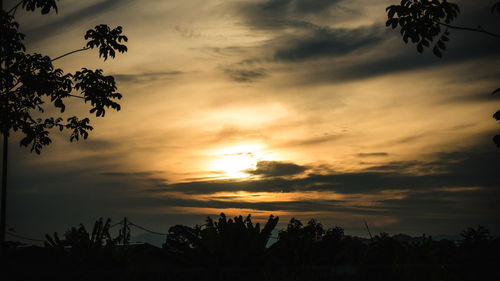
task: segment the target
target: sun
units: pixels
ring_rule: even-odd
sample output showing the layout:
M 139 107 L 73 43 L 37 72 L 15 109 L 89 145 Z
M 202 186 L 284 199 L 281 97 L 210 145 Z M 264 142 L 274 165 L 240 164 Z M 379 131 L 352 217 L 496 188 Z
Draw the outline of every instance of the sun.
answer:
M 216 171 L 220 171 L 224 172 L 224 176 L 228 178 L 242 178 L 247 177 L 250 175 L 242 171 L 250 169 L 255 168 L 256 163 L 257 161 L 253 158 L 251 154 L 234 154 L 232 155 L 226 155 L 215 161 L 213 167 Z
M 259 147 L 253 146 L 238 146 L 236 147 L 226 148 L 215 153 L 215 158 L 210 169 L 222 173 L 222 178 L 243 178 L 251 176 L 244 171 L 255 169 L 258 161 L 264 160 L 264 154 L 260 151 Z

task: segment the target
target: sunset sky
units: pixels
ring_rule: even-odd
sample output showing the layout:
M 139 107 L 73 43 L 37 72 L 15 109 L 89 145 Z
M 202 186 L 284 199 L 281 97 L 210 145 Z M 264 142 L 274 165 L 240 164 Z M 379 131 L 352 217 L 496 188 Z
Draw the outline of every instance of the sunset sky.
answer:
M 373 232 L 420 234 L 455 234 L 468 226 L 484 225 L 497 235 L 500 231 L 500 151 L 491 140 L 500 128 L 491 115 L 500 107 L 499 96 L 490 95 L 500 84 L 500 40 L 483 34 L 452 30 L 448 48 L 440 60 L 429 49 L 420 55 L 413 44 L 405 45 L 397 31 L 385 27 L 387 5 L 399 4 L 398 0 L 261 0 L 254 1 L 176 0 L 163 1 L 93 0 L 89 1 L 58 1 L 59 13 L 46 15 L 18 10 L 16 14 L 29 52 L 37 52 L 53 57 L 84 46 L 84 32 L 98 24 L 121 25 L 129 39 L 128 52 L 105 62 L 92 50 L 71 55 L 54 63 L 58 67 L 72 73 L 82 67 L 103 69 L 106 74 L 114 76 L 123 95 L 121 112 L 108 111 L 104 118 L 91 118 L 94 129 L 86 142 L 70 143 L 68 134 L 52 133 L 53 143 L 38 155 L 19 145 L 21 134 L 14 134 L 10 141 L 7 227 L 20 234 L 40 238 L 47 232 L 62 231 L 81 222 L 89 224 L 102 215 L 117 221 L 126 216 L 135 222 L 161 232 L 176 224 L 202 224 L 206 216 L 251 214 L 259 222 L 271 214 L 280 216 L 280 228 L 293 216 L 305 221 L 315 217 L 327 227 L 343 226 L 348 234 L 367 236 L 362 220 L 367 220 Z M 500 16 L 490 14 L 491 0 L 455 1 L 463 10 L 455 24 L 500 32 Z M 78 100 L 68 106 L 66 115 L 91 116 L 87 107 Z M 7 9 L 17 1 L 3 1 Z

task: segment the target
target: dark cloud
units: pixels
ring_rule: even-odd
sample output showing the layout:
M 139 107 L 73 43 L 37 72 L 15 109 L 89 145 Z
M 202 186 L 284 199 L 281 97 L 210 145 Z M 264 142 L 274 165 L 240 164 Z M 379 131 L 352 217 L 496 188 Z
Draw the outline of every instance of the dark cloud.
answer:
M 453 43 L 444 54 L 443 58 L 439 59 L 429 52 L 419 53 L 410 46 L 404 46 L 403 42 L 399 42 L 399 38 L 390 38 L 392 35 L 385 35 L 388 37 L 380 40 L 386 43 L 381 43 L 376 51 L 379 55 L 368 57 L 362 60 L 347 59 L 339 61 L 321 61 L 322 64 L 307 68 L 307 72 L 301 74 L 301 76 L 294 80 L 295 83 L 304 84 L 333 83 L 360 80 L 385 75 L 418 69 L 422 69 L 455 65 L 462 62 L 472 62 L 477 59 L 486 59 L 493 61 L 500 59 L 500 52 L 498 48 L 492 48 L 497 45 L 491 38 L 484 38 L 477 40 L 464 42 L 458 38 Z M 479 79 L 484 79 L 485 75 L 498 77 L 498 70 L 494 68 L 479 67 L 474 70 L 456 74 L 456 83 L 467 81 L 478 81 L 470 78 L 472 74 Z M 486 91 L 484 95 L 469 95 L 461 97 L 452 97 L 446 102 L 452 102 L 461 101 L 465 102 L 472 101 L 482 101 L 491 98 Z M 394 31 L 394 35 L 398 36 L 400 34 Z M 386 50 L 381 49 L 380 46 L 385 46 Z M 478 43 L 475 47 L 473 42 Z M 457 41 L 462 41 L 464 45 Z M 400 49 L 404 47 L 405 51 Z
M 297 0 L 293 2 L 295 2 L 295 6 L 294 11 L 297 13 L 319 13 L 329 9 L 333 6 L 341 1 L 342 0 Z
M 300 61 L 302 60 L 345 55 L 359 49 L 372 47 L 383 40 L 380 34 L 380 28 L 374 27 L 366 27 L 354 29 L 332 29 L 325 27 L 316 27 L 310 28 L 306 34 L 281 37 L 276 40 L 282 42 L 276 42 L 277 47 L 274 53 L 274 60 L 279 61 Z
M 183 72 L 179 71 L 163 71 L 159 72 L 150 72 L 135 74 L 114 74 L 113 76 L 120 82 L 128 83 L 147 82 L 157 81 L 160 80 L 160 81 L 169 80 L 176 76 L 183 74 Z
M 327 174 L 320 174 L 316 172 L 300 178 L 288 179 L 277 177 L 254 180 L 220 180 L 196 182 L 189 182 L 167 185 L 165 190 L 174 191 L 179 191 L 190 194 L 208 194 L 221 191 L 273 192 L 312 191 L 331 191 L 348 194 L 378 192 L 384 190 L 396 190 L 400 189 L 423 190 L 446 187 L 485 187 L 496 188 L 500 187 L 500 179 L 496 176 L 500 159 L 499 153 L 493 145 L 490 150 L 447 153 L 441 153 L 434 155 L 438 160 L 426 162 L 418 161 L 409 161 L 391 162 L 374 166 L 358 172 L 345 173 L 331 172 Z M 292 170 L 298 173 L 306 168 L 295 164 L 283 165 L 275 163 L 269 163 L 258 168 L 257 174 L 278 176 L 280 173 L 285 176 L 285 171 Z
M 315 145 L 330 142 L 335 141 L 343 137 L 341 136 L 343 135 L 334 135 L 326 134 L 322 136 L 313 137 L 306 139 L 293 140 L 285 143 L 286 146 L 302 146 Z
M 90 138 L 86 140 L 85 140 L 80 143 L 79 148 L 84 150 L 99 151 L 105 151 L 110 152 L 108 151 L 112 150 L 118 146 L 119 144 L 114 142 L 100 139 L 94 139 Z
M 409 172 L 414 171 L 425 172 L 429 172 L 435 169 L 436 164 L 432 163 L 425 163 L 418 161 L 392 161 L 387 163 L 374 166 L 366 169 L 366 170 L 370 171 L 374 171 L 397 172 Z
M 262 77 L 263 63 L 271 62 L 296 62 L 327 57 L 339 57 L 354 52 L 370 48 L 382 41 L 383 37 L 383 26 L 368 26 L 351 29 L 347 28 L 339 28 L 333 29 L 327 26 L 317 24 L 312 21 L 304 19 L 306 15 L 313 20 L 317 15 L 331 10 L 339 1 L 330 1 L 320 0 L 316 1 L 288 0 L 274 0 L 276 1 L 253 2 L 244 2 L 237 5 L 237 11 L 249 27 L 261 30 L 270 30 L 271 39 L 262 42 L 261 46 L 255 46 L 250 49 L 234 46 L 225 49 L 223 53 L 234 53 L 239 56 L 244 55 L 248 51 L 247 57 L 239 63 L 248 62 L 260 64 L 251 69 L 229 68 L 226 72 L 231 78 L 237 81 L 252 81 L 255 76 Z
M 498 187 L 491 187 L 474 190 L 450 191 L 442 190 L 436 190 L 424 193 L 413 193 L 401 199 L 381 200 L 380 205 L 398 218 L 399 223 L 391 227 L 391 228 L 400 232 L 412 229 L 414 230 L 416 225 L 424 232 L 434 231 L 434 233 L 450 233 L 450 230 L 457 232 L 467 226 L 483 225 L 489 228 L 493 228 L 498 233 L 500 225 L 500 210 L 497 199 L 500 195 L 500 191 Z
M 340 0 L 268 0 L 270 1 L 254 2 L 243 2 L 238 4 L 236 9 L 239 13 L 251 27 L 262 29 L 280 29 L 289 26 L 301 26 L 310 24 L 306 21 L 302 21 L 305 15 L 310 15 L 321 14 L 330 11 Z
M 389 154 L 385 152 L 373 152 L 371 153 L 360 153 L 356 156 L 361 157 L 387 157 Z
M 308 84 L 331 83 L 362 79 L 404 71 L 448 65 L 484 58 L 496 60 L 500 57 L 500 50 L 497 46 L 497 39 L 483 34 L 458 30 L 451 30 L 450 41 L 442 59 L 437 58 L 427 48 L 422 55 L 416 51 L 416 47 L 411 44 L 405 45 L 398 31 L 385 27 L 385 20 L 372 25 L 355 28 L 333 28 L 326 25 L 322 13 L 328 11 L 333 19 L 336 12 L 347 12 L 336 3 L 341 1 L 303 1 L 281 0 L 280 1 L 244 2 L 236 6 L 240 16 L 249 27 L 268 32 L 272 38 L 253 48 L 260 50 L 260 56 L 251 51 L 245 60 L 262 61 L 269 63 L 300 63 L 314 59 L 320 64 L 301 67 L 301 76 L 293 79 L 293 83 Z M 454 24 L 460 26 L 469 26 L 474 27 L 479 25 L 488 30 L 495 30 L 498 23 L 498 18 L 490 15 L 487 0 L 472 4 L 462 1 L 462 13 Z M 498 70 L 479 69 L 456 77 L 459 82 L 469 79 L 476 81 L 477 76 L 484 80 L 484 75 L 498 77 Z M 359 7 L 352 7 L 352 13 L 359 13 Z M 480 100 L 471 95 L 463 98 Z M 359 56 L 371 52 L 369 57 Z M 272 68 L 267 64 L 266 69 L 270 72 Z M 356 52 L 356 56 L 345 56 Z M 381 10 L 379 14 L 384 15 L 385 11 Z M 349 3 L 342 4 L 348 7 Z
M 318 13 L 330 9 L 334 5 L 341 1 L 339 0 L 267 0 L 257 6 L 262 9 L 260 10 L 276 14 L 289 14 L 300 15 L 310 13 Z
M 250 174 L 257 175 L 265 177 L 271 177 L 288 176 L 300 174 L 304 172 L 308 168 L 292 163 L 288 162 L 270 161 L 259 161 L 256 166 L 256 169 L 252 170 L 246 170 L 245 172 Z

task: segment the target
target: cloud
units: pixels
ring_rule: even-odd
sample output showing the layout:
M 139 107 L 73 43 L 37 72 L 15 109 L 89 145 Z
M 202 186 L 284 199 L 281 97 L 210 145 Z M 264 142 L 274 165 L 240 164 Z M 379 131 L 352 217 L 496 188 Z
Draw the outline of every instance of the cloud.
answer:
M 254 180 L 222 180 L 176 183 L 165 185 L 166 189 L 160 189 L 155 191 L 167 190 L 183 192 L 187 194 L 208 194 L 218 192 L 236 191 L 259 192 L 290 192 L 313 191 L 330 191 L 344 194 L 369 193 L 390 190 L 408 189 L 415 190 L 426 190 L 434 188 L 451 187 L 483 187 L 496 188 L 500 186 L 500 179 L 496 175 L 498 164 L 498 152 L 493 153 L 482 150 L 478 152 L 469 152 L 439 153 L 434 155 L 438 160 L 425 162 L 419 161 L 394 161 L 373 166 L 364 170 L 353 172 L 333 172 L 329 171 L 325 174 L 321 174 L 317 171 L 300 178 L 286 179 L 279 176 L 293 175 L 303 172 L 308 168 L 291 163 L 283 162 L 260 162 L 255 171 L 245 171 L 255 175 L 263 175 L 265 178 Z
M 339 2 L 339 0 L 268 0 L 258 5 L 263 11 L 269 11 L 275 13 L 281 13 L 286 12 L 296 14 L 317 13 L 329 8 L 335 4 Z
M 68 14 L 66 14 L 61 11 L 62 15 L 57 17 L 57 20 L 50 22 L 46 24 L 42 24 L 30 29 L 27 29 L 27 34 L 30 35 L 26 38 L 31 42 L 35 42 L 45 38 L 49 35 L 57 34 L 63 29 L 69 26 L 74 24 L 83 22 L 91 18 L 95 18 L 99 14 L 104 13 L 131 1 L 132 0 L 107 0 L 103 1 L 100 1 L 78 10 Z
M 161 71 L 157 72 L 149 72 L 134 74 L 116 74 L 112 75 L 120 82 L 129 83 L 135 83 L 140 82 L 142 83 L 147 82 L 151 82 L 160 80 L 164 81 L 165 80 L 169 80 L 179 75 L 183 74 L 183 72 L 179 71 Z
M 326 27 L 310 26 L 305 33 L 297 35 L 290 35 L 277 38 L 274 43 L 277 45 L 274 55 L 274 60 L 279 61 L 300 61 L 302 60 L 345 55 L 359 49 L 372 47 L 381 42 L 383 37 L 381 35 L 380 28 L 374 26 L 352 29 L 333 29 Z
M 257 68 L 249 69 L 235 68 L 229 67 L 224 69 L 224 72 L 233 80 L 237 82 L 253 82 L 257 80 L 266 76 L 267 76 L 264 68 Z
M 98 151 L 108 152 L 114 149 L 118 146 L 119 146 L 119 143 L 101 139 L 96 139 L 90 138 L 86 140 L 81 142 L 79 146 L 81 150 Z
M 265 177 L 272 177 L 287 176 L 296 175 L 304 172 L 308 168 L 292 163 L 288 162 L 270 161 L 259 161 L 256 166 L 256 170 L 246 170 L 245 172 L 253 175 L 257 175 Z
M 237 12 L 245 19 L 248 24 L 256 28 L 263 29 L 279 29 L 288 26 L 293 26 L 306 25 L 309 23 L 301 20 L 307 15 L 324 13 L 328 11 L 340 1 L 338 0 L 267 0 L 269 1 L 253 2 L 245 2 L 237 4 L 236 7 Z
M 309 84 L 343 82 L 437 66 L 451 65 L 483 58 L 492 60 L 500 55 L 495 39 L 475 33 L 468 33 L 452 30 L 451 39 L 442 59 L 436 58 L 430 50 L 425 50 L 423 55 L 418 53 L 415 46 L 409 44 L 405 45 L 398 31 L 384 27 L 386 22 L 378 17 L 363 25 L 354 27 L 343 24 L 349 22 L 349 17 L 335 20 L 337 14 L 356 14 L 356 17 L 368 17 L 361 3 L 344 3 L 342 7 L 336 4 L 342 1 L 306 1 L 278 0 L 259 2 L 243 2 L 236 5 L 237 14 L 247 26 L 265 34 L 268 39 L 252 46 L 252 50 L 246 53 L 233 54 L 243 61 L 261 62 L 261 67 L 266 69 L 268 74 L 285 69 L 281 64 L 297 64 L 302 76 L 292 80 L 296 83 Z M 484 14 L 489 10 L 467 6 L 468 13 L 460 16 L 456 25 L 475 26 L 479 23 L 488 28 L 495 27 L 495 19 L 490 15 Z M 488 71 L 479 71 L 482 78 Z M 238 46 L 232 46 L 232 49 L 243 50 Z M 384 12 L 382 8 L 379 13 L 384 18 Z M 348 12 L 343 6 L 351 7 Z M 314 60 L 313 64 L 303 64 Z
M 198 32 L 194 30 L 188 28 L 184 28 L 180 26 L 176 25 L 174 28 L 174 30 L 180 34 L 182 36 L 186 38 L 196 38 L 201 37 L 201 34 Z
M 145 204 L 159 209 L 176 206 L 185 210 L 200 208 L 207 210 L 252 210 L 256 212 L 283 213 L 297 215 L 309 214 L 313 217 L 334 220 L 336 216 L 342 216 L 347 223 L 365 218 L 371 223 L 385 225 L 384 231 L 414 231 L 418 229 L 443 233 L 449 232 L 443 225 L 456 228 L 456 232 L 468 225 L 479 223 L 495 228 L 500 227 L 495 220 L 499 218 L 497 205 L 494 201 L 500 194 L 500 181 L 495 172 L 498 166 L 498 152 L 493 147 L 472 149 L 467 151 L 443 152 L 428 156 L 435 161 L 393 161 L 375 166 L 375 168 L 352 172 L 335 172 L 329 171 L 325 174 L 314 173 L 298 178 L 284 178 L 288 175 L 303 173 L 308 168 L 287 162 L 262 161 L 253 174 L 265 176 L 259 179 L 219 180 L 168 184 L 165 187 L 149 191 L 152 199 L 144 199 Z M 263 198 L 267 193 L 271 198 Z
M 326 134 L 322 136 L 313 137 L 306 139 L 291 140 L 283 144 L 283 146 L 312 146 L 321 144 L 335 141 L 340 139 L 344 136 L 343 135 L 335 134 Z
M 359 157 L 385 157 L 389 156 L 389 154 L 385 152 L 374 152 L 370 153 L 360 153 L 356 155 Z
M 376 165 L 376 168 L 352 172 L 339 172 L 313 167 L 314 172 L 298 178 L 285 178 L 306 172 L 310 167 L 302 166 L 290 162 L 260 161 L 253 173 L 259 178 L 169 183 L 159 171 L 125 172 L 113 169 L 111 165 L 103 164 L 97 156 L 79 161 L 73 165 L 62 163 L 55 165 L 32 165 L 27 173 L 14 162 L 12 178 L 17 179 L 12 188 L 12 221 L 25 221 L 45 231 L 55 231 L 56 224 L 40 226 L 47 218 L 58 217 L 59 226 L 67 224 L 67 216 L 75 223 L 103 216 L 130 216 L 137 222 L 150 221 L 156 213 L 158 224 L 165 223 L 161 218 L 171 215 L 170 222 L 187 224 L 205 215 L 231 209 L 235 212 L 257 212 L 309 216 L 331 221 L 342 217 L 345 222 L 351 224 L 364 218 L 371 222 L 383 225 L 394 224 L 393 230 L 417 229 L 439 231 L 443 225 L 460 228 L 475 222 L 494 227 L 499 211 L 495 200 L 499 195 L 500 180 L 497 175 L 499 152 L 493 145 L 491 149 L 478 147 L 465 151 L 443 152 L 431 155 L 434 161 L 392 161 Z M 177 212 L 184 215 L 193 214 L 188 221 L 181 221 L 172 214 Z M 266 194 L 272 194 L 271 198 L 261 199 Z M 384 231 L 392 229 L 387 226 Z

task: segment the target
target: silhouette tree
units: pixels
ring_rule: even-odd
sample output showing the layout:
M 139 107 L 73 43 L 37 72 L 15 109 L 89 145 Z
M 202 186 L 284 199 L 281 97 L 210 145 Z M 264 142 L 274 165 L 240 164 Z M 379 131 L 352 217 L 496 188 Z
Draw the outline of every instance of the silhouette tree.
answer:
M 446 44 L 450 39 L 450 29 L 457 30 L 481 33 L 500 39 L 500 34 L 494 33 L 486 30 L 479 26 L 476 28 L 451 25 L 452 21 L 455 20 L 460 12 L 459 6 L 446 0 L 401 0 L 400 5 L 392 5 L 386 8 L 388 19 L 385 25 L 395 30 L 399 25 L 401 35 L 405 43 L 411 42 L 415 44 L 418 52 L 422 53 L 425 48 L 432 48 L 434 54 L 438 57 L 442 57 L 442 53 L 446 48 Z M 491 9 L 491 13 L 496 13 L 500 14 L 500 2 L 496 2 Z M 495 135 L 492 141 L 500 148 L 500 135 Z M 494 119 L 500 121 L 500 110 L 493 114 Z M 491 93 L 493 94 L 500 92 L 500 87 Z
M 277 225 L 279 218 L 271 215 L 265 225 L 261 227 L 260 223 L 252 223 L 250 214 L 246 217 L 239 216 L 228 219 L 224 213 L 221 213 L 219 218 L 216 222 L 212 218 L 208 217 L 203 227 L 197 226 L 193 228 L 181 225 L 177 225 L 170 228 L 163 248 L 175 255 L 177 261 L 183 261 L 189 264 L 193 265 L 197 264 L 219 266 L 223 265 L 228 266 L 240 266 L 257 265 L 263 263 L 263 256 L 272 231 Z
M 262 262 L 262 258 L 272 231 L 277 225 L 279 218 L 271 215 L 262 229 L 259 223 L 253 224 L 250 215 L 244 218 L 242 216 L 234 217 L 234 219 L 227 219 L 224 213 L 221 213 L 219 219 L 215 222 L 209 217 L 204 228 L 200 231 L 200 249 L 209 259 L 219 264 L 240 265 L 245 265 L 258 264 Z
M 286 264 L 297 266 L 309 265 L 314 264 L 317 257 L 317 253 L 319 249 L 319 244 L 325 231 L 323 228 L 322 224 L 313 219 L 311 219 L 304 227 L 300 220 L 292 218 L 287 226 L 286 230 L 279 232 L 279 241 L 272 246 L 273 251 L 277 252 L 282 260 L 286 261 Z
M 0 21 L 1 45 L 0 53 L 1 59 L 0 131 L 3 137 L 2 189 L 0 243 L 5 242 L 7 166 L 8 138 L 11 132 L 21 132 L 24 137 L 20 141 L 21 146 L 30 147 L 31 151 L 40 154 L 42 147 L 51 144 L 50 129 L 67 130 L 71 132 L 69 139 L 77 141 L 82 138 L 86 139 L 92 128 L 89 118 L 69 117 L 64 122 L 62 116 L 47 116 L 46 109 L 47 104 L 55 106 L 62 113 L 66 110 L 65 101 L 70 98 L 80 99 L 85 103 L 90 103 L 90 112 L 98 117 L 103 117 L 107 108 L 120 110 L 120 106 L 115 100 L 121 99 L 122 95 L 117 92 L 117 86 L 113 77 L 104 75 L 101 69 L 94 70 L 83 68 L 73 74 L 67 73 L 53 65 L 54 61 L 74 53 L 94 49 L 99 49 L 99 56 L 106 60 L 110 57 L 114 58 L 117 52 L 123 53 L 127 51 L 127 47 L 120 42 L 129 40 L 122 33 L 122 27 L 111 28 L 104 24 L 99 25 L 87 31 L 84 37 L 87 42 L 85 46 L 52 59 L 48 56 L 36 53 L 32 54 L 27 53 L 23 40 L 25 35 L 18 32 L 19 25 L 13 17 L 18 9 L 29 11 L 41 10 L 41 14 L 48 14 L 53 9 L 57 14 L 58 10 L 55 0 L 21 0 L 8 11 L 4 10 L 2 0 L 1 5 Z
M 89 266 L 93 266 L 104 263 L 109 264 L 115 251 L 115 247 L 117 243 L 121 239 L 120 234 L 118 237 L 112 238 L 110 233 L 111 221 L 109 218 L 105 221 L 100 217 L 94 224 L 93 228 L 90 234 L 82 223 L 77 227 L 72 227 L 64 233 L 64 239 L 61 239 L 56 231 L 52 236 L 46 233 L 45 247 L 52 251 L 56 257 L 60 259 L 62 262 L 78 264 L 84 264 Z
M 468 227 L 461 232 L 460 235 L 463 239 L 460 242 L 461 246 L 467 246 L 472 245 L 479 244 L 490 241 L 492 238 L 489 234 L 489 230 L 487 229 L 483 226 L 479 226 L 476 228 Z

